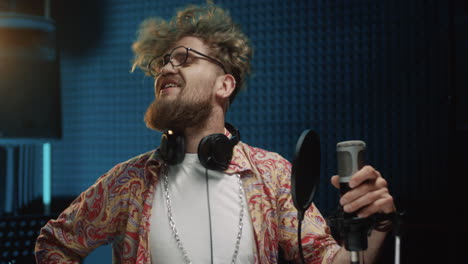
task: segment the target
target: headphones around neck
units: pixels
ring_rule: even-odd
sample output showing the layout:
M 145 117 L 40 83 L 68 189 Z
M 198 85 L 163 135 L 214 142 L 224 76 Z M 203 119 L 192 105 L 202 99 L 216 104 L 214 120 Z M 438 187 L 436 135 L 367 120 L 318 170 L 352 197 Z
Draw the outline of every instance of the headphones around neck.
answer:
M 225 135 L 221 133 L 214 134 L 206 136 L 201 140 L 198 146 L 198 157 L 202 165 L 207 169 L 221 171 L 225 171 L 228 167 L 232 159 L 234 146 L 240 141 L 240 133 L 235 127 L 228 123 L 225 123 L 225 126 L 232 136 L 230 139 Z M 179 133 L 172 130 L 167 130 L 162 134 L 159 152 L 163 160 L 169 165 L 175 165 L 181 163 L 185 156 L 185 139 L 183 133 Z

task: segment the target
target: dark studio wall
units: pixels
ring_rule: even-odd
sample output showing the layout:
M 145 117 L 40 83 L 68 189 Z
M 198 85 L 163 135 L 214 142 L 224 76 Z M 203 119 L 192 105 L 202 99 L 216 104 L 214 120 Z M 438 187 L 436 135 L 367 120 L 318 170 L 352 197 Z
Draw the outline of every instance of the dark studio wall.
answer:
M 443 256 L 455 260 L 458 248 L 447 243 L 428 243 L 434 239 L 449 240 L 455 238 L 448 228 L 449 222 L 460 215 L 444 213 L 454 195 L 447 195 L 451 176 L 459 173 L 455 161 L 459 140 L 467 134 L 466 103 L 466 52 L 463 47 L 466 42 L 467 6 L 461 1 L 388 0 L 384 1 L 346 0 L 329 1 L 325 0 L 267 1 L 232 0 L 215 2 L 228 10 L 249 36 L 254 48 L 253 71 L 246 91 L 240 93 L 226 118 L 240 130 L 243 142 L 279 153 L 290 160 L 298 137 L 304 129 L 312 128 L 321 136 L 322 152 L 321 182 L 314 202 L 326 217 L 338 206 L 338 194 L 328 181 L 336 172 L 335 143 L 345 140 L 358 139 L 366 141 L 368 149 L 367 161 L 379 170 L 387 180 L 398 207 L 406 211 L 406 244 L 402 256 L 407 260 L 437 260 Z M 57 21 L 57 34 L 61 57 L 62 139 L 52 143 L 53 202 L 76 196 L 117 163 L 159 146 L 160 133 L 146 129 L 142 116 L 153 97 L 152 80 L 140 72 L 130 73 L 132 55 L 131 48 L 139 23 L 149 16 L 171 17 L 177 8 L 203 1 L 141 1 L 108 0 L 104 1 L 55 1 L 52 6 L 53 16 Z

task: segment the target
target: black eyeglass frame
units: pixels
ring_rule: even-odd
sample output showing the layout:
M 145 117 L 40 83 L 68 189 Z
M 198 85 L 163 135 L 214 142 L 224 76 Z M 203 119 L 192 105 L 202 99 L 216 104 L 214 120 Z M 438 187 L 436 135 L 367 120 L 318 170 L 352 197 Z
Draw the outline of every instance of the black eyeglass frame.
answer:
M 217 64 L 223 69 L 224 73 L 227 73 L 223 64 L 219 61 L 211 57 L 191 48 L 183 46 L 179 46 L 174 48 L 173 48 L 170 53 L 164 55 L 163 58 L 163 64 L 161 68 L 161 69 L 169 63 L 174 67 L 177 67 L 182 65 L 186 63 L 188 56 L 189 51 L 191 51 L 206 58 L 211 61 Z M 174 51 L 179 48 L 185 48 L 186 52 L 184 61 L 175 66 L 173 63 L 171 57 Z M 148 71 L 151 76 L 156 77 L 160 75 L 160 72 L 154 72 L 151 68 L 151 64 L 156 61 L 156 59 L 160 58 L 162 56 L 157 56 L 150 60 L 150 61 L 147 66 Z

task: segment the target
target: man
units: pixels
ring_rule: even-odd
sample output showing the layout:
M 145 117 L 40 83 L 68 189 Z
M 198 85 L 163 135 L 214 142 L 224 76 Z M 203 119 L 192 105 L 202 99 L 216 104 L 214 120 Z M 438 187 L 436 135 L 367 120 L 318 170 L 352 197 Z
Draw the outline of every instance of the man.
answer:
M 155 100 L 148 109 L 145 118 L 146 125 L 154 130 L 165 131 L 160 148 L 117 165 L 77 198 L 56 220 L 52 220 L 42 229 L 36 245 L 36 256 L 38 263 L 77 263 L 94 249 L 103 244 L 112 243 L 114 263 L 276 263 L 278 259 L 278 246 L 282 248 L 288 260 L 300 261 L 297 242 L 297 219 L 290 192 L 290 164 L 277 154 L 249 146 L 239 140 L 239 133 L 230 125 L 225 123 L 224 117 L 237 92 L 242 88 L 250 67 L 251 50 L 246 37 L 223 10 L 212 5 L 201 7 L 193 6 L 181 11 L 170 23 L 162 20 L 148 20 L 142 24 L 137 41 L 133 45 L 135 56 L 134 68 L 139 66 L 155 78 Z M 354 175 L 350 183 L 352 189 L 339 200 L 346 212 L 357 212 L 360 217 L 366 217 L 378 212 L 390 213 L 395 211 L 392 197 L 388 192 L 385 181 L 374 168 L 367 166 Z M 306 263 L 350 263 L 349 254 L 335 242 L 320 212 L 312 205 L 305 214 L 302 241 Z M 369 248 L 365 255 L 367 264 L 375 259 L 386 234 L 373 229 L 369 243 Z M 332 182 L 337 188 L 339 179 L 334 175 Z

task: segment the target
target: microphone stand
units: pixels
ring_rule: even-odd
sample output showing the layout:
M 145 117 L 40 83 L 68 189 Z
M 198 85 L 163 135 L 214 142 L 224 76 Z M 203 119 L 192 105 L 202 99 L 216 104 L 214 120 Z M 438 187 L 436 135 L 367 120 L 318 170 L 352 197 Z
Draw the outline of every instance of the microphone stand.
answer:
M 360 218 L 356 217 L 346 218 L 346 216 L 343 220 L 343 224 L 344 242 L 345 247 L 350 253 L 350 264 L 360 264 L 360 252 L 366 250 L 368 247 L 368 239 L 370 223 L 368 218 Z
M 367 238 L 370 234 L 371 228 L 373 222 L 371 218 L 360 218 L 351 214 L 344 213 L 341 205 L 335 214 L 334 214 L 328 219 L 330 228 L 338 232 L 339 236 L 343 239 L 343 243 L 345 248 L 350 254 L 350 264 L 360 264 L 360 252 L 366 250 L 368 247 L 368 240 Z
M 395 245 L 395 253 L 394 264 L 400 264 L 400 259 L 401 241 L 401 237 L 403 233 L 402 229 L 404 212 L 396 212 L 394 218 L 394 227 Z
M 388 220 L 392 221 L 392 225 L 394 230 L 395 240 L 395 264 L 400 264 L 401 227 L 403 213 L 381 214 L 376 214 L 367 218 L 360 218 L 350 214 L 345 213 L 340 205 L 338 210 L 327 219 L 330 227 L 333 231 L 337 232 L 344 245 L 345 249 L 350 252 L 350 264 L 361 264 L 360 253 L 368 248 L 368 237 L 373 229 L 374 229 L 383 221 Z

